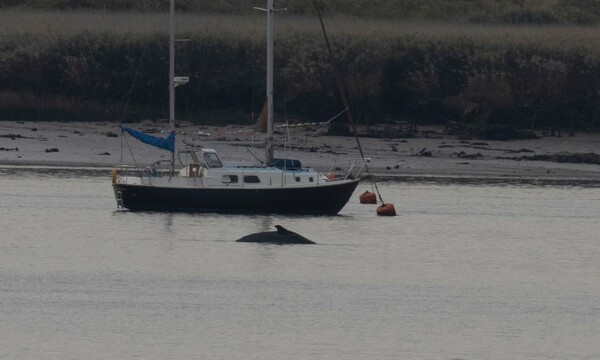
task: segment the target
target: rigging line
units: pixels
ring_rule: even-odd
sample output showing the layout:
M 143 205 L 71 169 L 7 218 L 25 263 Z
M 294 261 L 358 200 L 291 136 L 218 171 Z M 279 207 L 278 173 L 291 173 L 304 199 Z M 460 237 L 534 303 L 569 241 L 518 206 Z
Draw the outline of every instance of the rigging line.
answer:
M 133 152 L 125 134 L 122 133 L 121 137 L 125 139 L 125 141 L 127 144 L 128 149 L 133 160 L 135 166 L 138 167 L 138 165 L 135 159 Z
M 289 123 L 287 117 L 286 118 L 286 127 L 286 151 L 286 157 L 288 157 L 288 158 L 292 156 L 292 146 L 290 132 Z
M 123 164 L 123 147 L 124 135 L 122 131 L 121 130 L 120 143 L 120 164 Z
M 128 93 L 125 106 L 120 120 L 120 124 L 123 124 L 124 119 L 128 109 L 133 91 L 136 83 L 139 76 L 144 57 L 145 57 L 147 46 L 144 46 L 134 77 L 134 79 Z M 123 139 L 125 139 L 128 149 L 132 157 L 134 163 L 137 167 L 137 164 L 130 145 L 122 131 L 121 134 L 121 140 L 120 163 L 123 164 Z M 143 1 L 141 1 L 141 2 L 143 6 Z
M 344 86 L 338 71 L 330 44 L 322 18 L 318 2 L 318 0 L 314 0 L 313 2 L 316 9 L 317 13 L 328 51 L 331 64 L 335 75 L 338 88 L 343 104 L 346 109 L 348 116 L 359 151 L 362 158 L 365 163 L 365 169 L 375 188 L 378 196 L 382 204 L 385 204 L 374 179 L 370 174 L 368 165 L 366 162 L 363 150 L 357 134 L 356 126 L 351 113 Z
M 285 155 L 291 157 L 292 155 L 292 143 L 290 134 L 289 119 L 288 120 L 287 105 L 288 100 L 287 97 L 284 100 L 284 112 L 286 131 L 286 138 L 284 146 L 285 150 L 288 155 Z M 284 82 L 285 84 L 285 79 Z M 289 152 L 288 150 L 289 147 Z
M 135 75 L 134 74 L 134 79 L 128 93 L 125 106 L 123 112 L 120 122 L 122 124 L 128 109 L 133 91 L 135 87 L 135 85 L 139 76 L 144 57 L 145 57 L 147 46 L 144 46 L 143 49 L 142 54 L 138 63 L 137 69 Z
M 314 137 L 317 133 L 321 131 L 321 129 L 328 125 L 334 120 L 346 112 L 349 111 L 349 108 L 345 108 L 345 109 L 327 121 L 321 124 L 317 129 L 311 136 L 312 137 Z

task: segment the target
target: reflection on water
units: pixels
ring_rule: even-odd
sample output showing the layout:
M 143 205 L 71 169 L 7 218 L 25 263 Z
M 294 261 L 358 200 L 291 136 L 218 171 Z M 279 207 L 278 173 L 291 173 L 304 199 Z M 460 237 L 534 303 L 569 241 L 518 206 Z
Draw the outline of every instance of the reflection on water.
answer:
M 325 217 L 136 212 L 117 211 L 110 184 L 110 170 L 69 170 L 0 168 L 0 307 L 2 354 L 6 359 L 125 358 L 163 359 L 199 358 L 232 359 L 264 358 L 325 359 L 405 358 L 417 359 L 600 359 L 600 285 L 600 244 L 597 240 L 600 192 L 596 185 L 543 184 L 432 179 L 380 183 L 385 200 L 394 203 L 400 216 L 392 218 L 376 217 L 374 205 L 359 205 L 358 194 L 371 187 L 364 183 L 340 215 Z M 316 246 L 283 246 L 234 242 L 249 233 L 274 230 L 277 223 L 320 244 Z

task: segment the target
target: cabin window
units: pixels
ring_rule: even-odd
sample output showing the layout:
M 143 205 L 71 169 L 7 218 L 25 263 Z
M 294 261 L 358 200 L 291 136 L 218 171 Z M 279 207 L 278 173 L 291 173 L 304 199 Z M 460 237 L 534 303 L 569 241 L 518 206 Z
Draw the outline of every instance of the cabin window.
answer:
M 222 163 L 216 153 L 205 153 L 204 156 L 205 161 L 207 166 L 211 168 L 219 168 L 223 167 Z
M 301 180 L 301 178 L 299 177 L 295 177 L 296 182 L 300 182 Z
M 309 182 L 314 182 L 314 178 L 313 177 L 309 177 Z
M 222 180 L 222 182 L 227 184 L 232 183 L 238 183 L 238 176 L 236 175 L 223 175 Z
M 248 175 L 244 176 L 244 183 L 260 183 L 260 178 L 259 180 L 258 176 L 252 175 Z

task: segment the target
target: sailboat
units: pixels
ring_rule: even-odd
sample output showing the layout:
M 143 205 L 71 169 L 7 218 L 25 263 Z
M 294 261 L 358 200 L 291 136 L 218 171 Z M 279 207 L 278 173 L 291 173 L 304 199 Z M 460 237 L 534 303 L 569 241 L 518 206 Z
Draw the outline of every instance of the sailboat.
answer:
M 359 183 L 358 177 L 364 166 L 354 163 L 345 174 L 322 173 L 302 166 L 299 160 L 274 157 L 273 150 L 273 16 L 275 11 L 273 0 L 267 0 L 267 9 L 261 9 L 267 13 L 267 98 L 266 102 L 267 130 L 265 141 L 265 160 L 257 165 L 242 163 L 224 163 L 215 150 L 187 144 L 184 149 L 176 150 L 175 111 L 175 88 L 189 81 L 187 77 L 175 76 L 175 49 L 174 0 L 170 0 L 169 84 L 169 119 L 170 131 L 167 137 L 161 138 L 123 127 L 123 131 L 143 142 L 169 151 L 171 155 L 168 168 L 161 168 L 157 163 L 143 168 L 121 165 L 114 167 L 112 175 L 112 184 L 118 208 L 134 211 L 188 211 L 230 213 L 263 213 L 286 214 L 330 215 L 339 213 L 349 200 Z

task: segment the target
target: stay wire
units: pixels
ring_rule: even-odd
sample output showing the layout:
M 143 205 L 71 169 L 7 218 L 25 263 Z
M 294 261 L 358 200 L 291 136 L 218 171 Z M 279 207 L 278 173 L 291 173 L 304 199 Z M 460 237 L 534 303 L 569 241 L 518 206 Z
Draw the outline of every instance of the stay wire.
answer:
M 363 161 L 365 161 L 365 169 L 373 185 L 382 204 L 385 204 L 373 176 L 371 176 L 367 162 L 366 162 L 363 150 L 357 134 L 356 126 L 351 113 L 349 104 L 343 83 L 339 74 L 335 60 L 320 11 L 318 0 L 313 1 L 318 16 L 326 44 L 331 65 L 336 78 L 336 81 L 342 101 L 347 113 L 358 148 Z
M 134 154 L 130 145 L 126 137 L 124 136 L 122 136 L 122 139 L 125 139 L 125 141 L 129 150 L 131 156 L 133 160 L 135 167 L 138 167 L 138 165 L 135 158 Z M 122 158 L 122 155 L 121 156 Z
M 128 92 L 126 101 L 120 121 L 120 126 L 122 126 L 126 114 L 131 100 L 132 94 L 139 76 L 145 55 L 147 50 L 147 46 L 143 46 L 142 54 L 139 60 L 135 75 L 131 86 Z M 123 140 L 125 137 L 125 141 L 133 159 L 134 163 L 137 166 L 131 147 L 128 142 L 124 135 L 123 131 L 121 131 L 121 165 L 123 162 Z

